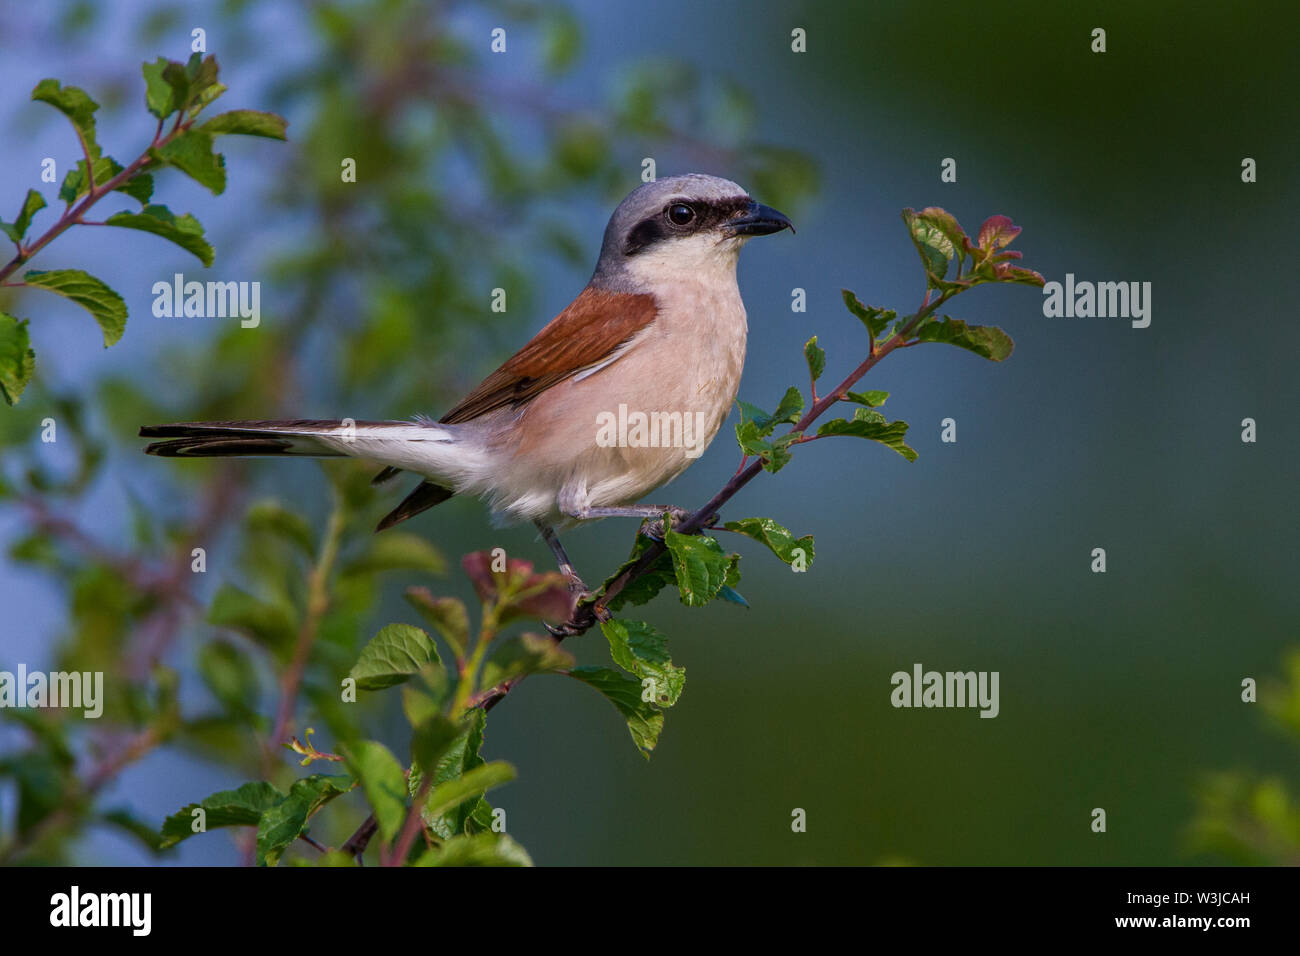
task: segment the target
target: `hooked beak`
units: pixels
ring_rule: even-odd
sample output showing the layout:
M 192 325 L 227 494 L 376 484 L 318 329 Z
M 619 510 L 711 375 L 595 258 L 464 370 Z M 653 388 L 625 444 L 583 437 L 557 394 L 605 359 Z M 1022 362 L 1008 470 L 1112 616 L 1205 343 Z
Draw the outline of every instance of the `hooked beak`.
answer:
M 726 227 L 732 236 L 759 236 L 772 234 L 788 228 L 793 232 L 794 228 L 790 220 L 782 213 L 768 206 L 752 201 L 745 211 L 738 217 L 726 223 Z

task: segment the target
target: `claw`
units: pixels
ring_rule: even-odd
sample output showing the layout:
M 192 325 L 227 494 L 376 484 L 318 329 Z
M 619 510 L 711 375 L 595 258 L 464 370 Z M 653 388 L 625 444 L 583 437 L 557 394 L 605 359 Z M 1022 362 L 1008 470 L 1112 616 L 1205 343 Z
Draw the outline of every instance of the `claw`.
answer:
M 559 625 L 542 622 L 545 629 L 557 640 L 567 637 L 582 634 L 592 626 L 591 618 L 600 623 L 609 621 L 613 616 L 611 611 L 597 601 L 586 604 L 580 602 L 576 606 L 571 620 Z M 584 598 L 594 597 L 594 593 L 589 592 Z
M 641 524 L 640 533 L 656 541 L 662 542 L 665 536 L 664 525 L 664 519 L 661 517 L 657 519 L 647 519 Z M 685 521 L 692 514 L 689 510 L 674 506 L 665 509 L 673 527 Z

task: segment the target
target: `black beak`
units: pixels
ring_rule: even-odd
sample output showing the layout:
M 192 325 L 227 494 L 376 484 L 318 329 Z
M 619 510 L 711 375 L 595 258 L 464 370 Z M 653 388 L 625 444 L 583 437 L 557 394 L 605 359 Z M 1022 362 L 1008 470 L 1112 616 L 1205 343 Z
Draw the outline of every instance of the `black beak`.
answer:
M 788 228 L 793 232 L 794 228 L 790 220 L 782 213 L 768 206 L 752 201 L 742 215 L 726 223 L 726 227 L 734 236 L 759 236 L 772 234 Z

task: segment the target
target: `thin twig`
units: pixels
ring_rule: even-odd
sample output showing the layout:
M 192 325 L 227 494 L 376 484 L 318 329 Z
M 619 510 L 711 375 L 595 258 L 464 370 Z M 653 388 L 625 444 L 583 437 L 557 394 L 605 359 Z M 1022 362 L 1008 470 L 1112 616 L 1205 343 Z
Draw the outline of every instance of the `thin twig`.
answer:
M 271 771 L 275 750 L 283 741 L 293 715 L 299 690 L 322 619 L 330 604 L 329 581 L 338 552 L 345 523 L 344 506 L 340 497 L 331 513 L 321 545 L 320 553 L 309 574 L 307 603 L 290 664 L 281 680 L 281 697 L 273 730 L 264 749 L 264 766 L 267 773 Z
M 143 153 L 102 185 L 95 186 L 88 172 L 88 190 L 86 196 L 78 203 L 70 204 L 56 222 L 36 241 L 25 246 L 20 245 L 17 254 L 6 264 L 0 268 L 0 281 L 5 280 L 46 246 L 73 225 L 81 224 L 83 215 L 101 199 L 135 176 L 151 159 L 154 150 L 164 147 L 178 135 L 188 130 L 192 120 L 183 126 L 179 124 L 165 136 L 159 137 L 162 126 L 161 120 L 149 146 Z M 88 170 L 92 164 L 88 162 Z

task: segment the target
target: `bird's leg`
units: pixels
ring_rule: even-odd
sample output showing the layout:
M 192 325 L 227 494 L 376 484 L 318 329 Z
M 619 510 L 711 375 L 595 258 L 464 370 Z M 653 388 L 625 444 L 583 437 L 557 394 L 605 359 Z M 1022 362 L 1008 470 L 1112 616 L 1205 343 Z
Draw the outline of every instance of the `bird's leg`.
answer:
M 617 517 L 660 518 L 666 511 L 677 520 L 683 520 L 692 512 L 675 506 L 647 504 L 649 505 L 640 505 L 605 507 L 587 507 L 575 509 L 567 512 L 569 516 L 583 520 Z
M 689 510 L 669 505 L 652 505 L 641 505 L 606 507 L 587 507 L 568 511 L 568 516 L 584 520 L 612 517 L 635 517 L 643 519 L 641 532 L 655 540 L 662 540 L 664 536 L 663 516 L 667 513 L 673 526 L 684 521 L 693 513 Z M 716 521 L 717 516 L 713 515 L 705 524 L 710 525 Z
M 552 527 L 538 520 L 534 522 L 557 561 L 559 569 L 569 582 L 569 589 L 571 593 L 587 593 L 587 588 L 573 566 L 556 533 Z
M 557 535 L 552 527 L 540 521 L 534 522 L 558 562 L 560 571 L 569 581 L 569 591 L 585 597 L 591 594 L 574 568 Z M 568 622 L 558 625 L 543 622 L 543 626 L 557 640 L 580 633 L 587 628 Z M 591 613 L 598 622 L 608 621 L 611 615 L 608 610 L 601 608 L 592 608 Z

